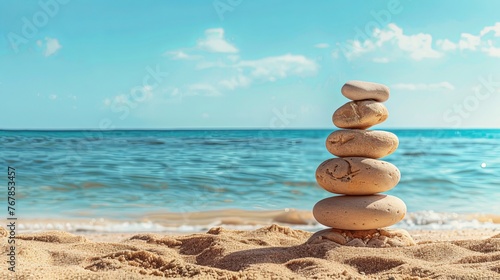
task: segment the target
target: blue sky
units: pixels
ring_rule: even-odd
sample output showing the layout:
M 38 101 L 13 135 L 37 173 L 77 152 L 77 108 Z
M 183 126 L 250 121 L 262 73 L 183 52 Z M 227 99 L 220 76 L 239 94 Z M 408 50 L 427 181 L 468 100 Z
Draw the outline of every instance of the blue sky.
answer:
M 340 93 L 341 86 L 348 80 L 365 80 L 387 84 L 391 89 L 391 98 L 386 103 L 390 113 L 389 119 L 379 128 L 441 128 L 500 127 L 500 20 L 498 13 L 500 2 L 492 0 L 475 2 L 390 0 L 378 1 L 272 1 L 251 0 L 189 1 L 92 1 L 60 0 L 20 1 L 0 1 L 0 96 L 3 106 L 0 112 L 0 128 L 11 129 L 217 128 L 332 128 L 331 117 L 336 108 L 348 101 Z

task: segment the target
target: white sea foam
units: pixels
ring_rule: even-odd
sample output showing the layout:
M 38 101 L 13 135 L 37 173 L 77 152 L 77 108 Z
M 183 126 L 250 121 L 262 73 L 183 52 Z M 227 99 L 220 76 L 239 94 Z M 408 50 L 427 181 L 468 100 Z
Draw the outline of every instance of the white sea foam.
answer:
M 101 233 L 132 232 L 175 232 L 180 233 L 201 232 L 205 232 L 212 227 L 221 226 L 228 229 L 243 230 L 252 230 L 269 224 L 271 222 L 264 222 L 247 224 L 243 223 L 235 224 L 234 223 L 226 224 L 220 219 L 214 219 L 202 223 L 192 222 L 166 226 L 156 222 L 130 221 L 123 221 L 99 219 L 92 219 L 87 221 L 71 221 L 65 220 L 37 221 L 23 222 L 19 224 L 19 228 L 20 232 L 27 232 L 53 230 L 60 230 L 72 232 L 97 232 Z M 442 213 L 431 211 L 420 211 L 410 213 L 400 222 L 392 227 L 410 230 L 440 230 L 463 229 L 500 229 L 500 224 L 492 222 L 482 218 L 483 222 L 476 219 L 478 215 L 450 213 Z M 310 231 L 316 231 L 327 228 L 314 222 L 307 224 L 295 225 L 291 224 L 279 223 L 295 229 Z M 481 217 L 489 217 L 485 215 Z

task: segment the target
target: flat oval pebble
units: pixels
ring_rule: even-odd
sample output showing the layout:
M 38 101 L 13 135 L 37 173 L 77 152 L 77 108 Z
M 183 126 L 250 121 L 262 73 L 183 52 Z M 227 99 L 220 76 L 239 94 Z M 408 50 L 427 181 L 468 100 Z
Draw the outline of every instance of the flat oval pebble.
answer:
M 343 85 L 341 89 L 341 93 L 347 98 L 354 101 L 361 100 L 372 99 L 381 102 L 388 100 L 390 93 L 390 91 L 388 87 L 382 84 L 375 83 L 371 82 L 352 80 L 354 81 L 349 81 Z
M 356 157 L 381 158 L 393 153 L 397 149 L 399 142 L 398 137 L 394 134 L 386 131 L 368 130 L 358 130 L 355 129 L 351 130 L 339 130 L 335 131 L 328 136 L 326 142 L 326 147 L 329 152 L 338 157 Z
M 365 195 L 388 191 L 396 186 L 400 179 L 400 172 L 397 167 L 390 163 L 385 161 L 361 157 L 346 157 L 344 158 L 335 158 L 329 159 L 320 164 L 316 171 L 316 179 L 319 185 L 324 189 L 332 193 L 352 195 Z
M 345 104 L 338 108 L 334 113 L 332 118 L 334 125 L 340 128 L 357 129 L 365 129 L 377 124 L 384 122 L 388 116 L 388 111 L 384 104 L 382 103 L 371 100 L 363 100 L 361 101 L 352 101 Z
M 313 215 L 318 222 L 326 226 L 338 229 L 351 230 L 363 230 L 376 229 L 393 225 L 402 220 L 406 213 L 406 205 L 402 200 L 394 196 L 388 195 L 376 194 L 365 196 L 336 196 L 327 198 L 320 201 L 313 207 Z

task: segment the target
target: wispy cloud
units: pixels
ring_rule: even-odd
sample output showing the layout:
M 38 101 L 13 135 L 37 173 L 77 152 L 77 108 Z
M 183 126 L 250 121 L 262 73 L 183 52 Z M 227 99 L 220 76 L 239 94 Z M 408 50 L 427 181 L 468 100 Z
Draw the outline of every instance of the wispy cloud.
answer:
M 313 61 L 301 55 L 295 55 L 288 54 L 280 56 L 270 57 L 255 60 L 242 61 L 235 66 L 238 68 L 246 68 L 250 69 L 251 76 L 255 78 L 261 78 L 270 81 L 274 81 L 281 78 L 285 78 L 291 75 L 301 76 L 315 73 L 318 68 L 317 64 Z
M 206 96 L 213 97 L 222 95 L 226 92 L 249 87 L 255 84 L 272 82 L 292 76 L 308 76 L 316 74 L 319 67 L 316 62 L 302 55 L 292 54 L 287 54 L 272 56 L 256 59 L 246 59 L 239 54 L 238 47 L 226 41 L 223 28 L 214 28 L 205 30 L 204 37 L 199 39 L 196 46 L 187 47 L 171 51 L 167 51 L 163 54 L 173 60 L 185 61 L 190 60 L 197 60 L 195 65 L 186 65 L 186 68 L 196 72 L 186 75 L 193 78 L 177 83 L 173 82 L 159 94 L 158 98 L 163 97 L 165 102 L 178 102 L 189 96 Z M 117 96 L 113 98 L 104 99 L 104 103 L 108 106 L 114 102 L 123 102 L 123 96 Z
M 204 70 L 210 68 L 217 68 L 224 69 L 226 78 L 219 80 L 214 80 L 214 86 L 222 89 L 220 90 L 233 90 L 237 88 L 246 87 L 250 86 L 253 82 L 272 82 L 292 76 L 307 76 L 314 75 L 317 71 L 319 67 L 314 61 L 301 55 L 285 54 L 287 55 L 274 56 L 253 60 L 229 61 L 224 62 L 218 61 L 206 61 L 199 63 L 196 67 L 197 70 Z
M 455 41 L 448 38 L 438 39 L 433 45 L 433 37 L 429 34 L 425 33 L 409 34 L 404 33 L 403 29 L 392 23 L 388 24 L 384 29 L 374 29 L 370 37 L 366 36 L 361 40 L 351 40 L 344 43 L 337 44 L 348 60 L 366 56 L 372 61 L 378 63 L 385 63 L 399 59 L 404 57 L 408 57 L 416 61 L 420 61 L 426 59 L 436 59 L 442 57 L 447 53 L 458 51 L 481 52 L 492 57 L 500 57 L 500 21 L 493 25 L 482 28 L 477 34 L 465 33 L 461 33 L 459 39 Z
M 445 40 L 439 40 L 436 42 L 438 47 L 442 50 L 445 51 L 452 51 L 457 49 L 458 47 L 458 45 L 454 43 L 447 39 L 443 39 Z
M 373 57 L 373 62 L 380 63 L 387 63 L 389 62 L 389 58 L 387 57 L 375 57 L 374 59 Z
M 236 76 L 229 79 L 225 79 L 218 82 L 219 85 L 224 88 L 229 90 L 233 90 L 237 88 L 246 87 L 250 85 L 252 81 L 251 79 L 241 74 Z
M 478 52 L 482 52 L 489 56 L 496 57 L 500 57 L 500 47 L 497 47 L 496 44 L 500 45 L 500 41 L 498 37 L 500 37 L 500 22 L 498 22 L 494 25 L 485 27 L 476 35 L 468 33 L 461 33 L 458 41 L 454 42 L 448 39 L 438 40 L 437 43 L 438 47 L 440 47 L 442 51 L 447 52 L 452 52 L 458 50 L 463 51 Z
M 166 56 L 170 57 L 173 60 L 195 60 L 200 59 L 203 57 L 199 55 L 192 55 L 180 50 L 176 50 L 178 51 L 169 51 L 164 53 L 163 55 Z
M 221 28 L 214 28 L 212 29 L 207 29 L 205 32 L 205 38 L 199 40 L 197 44 L 199 48 L 210 52 L 219 53 L 238 53 L 239 50 L 234 46 L 225 40 L 224 35 L 224 30 Z
M 105 106 L 109 106 L 113 104 L 116 105 L 131 104 L 136 103 L 135 99 L 137 99 L 131 94 L 120 94 L 110 98 L 106 98 L 102 101 Z M 142 87 L 142 91 L 144 95 L 144 100 L 151 99 L 153 96 L 153 90 L 151 86 L 145 85 L 147 86 Z
M 39 40 L 37 41 L 37 45 L 42 48 L 43 52 L 43 55 L 46 57 L 53 55 L 59 51 L 62 47 L 58 40 L 58 39 L 53 38 L 45 37 L 44 42 L 43 40 Z
M 429 84 L 422 83 L 401 83 L 395 84 L 391 86 L 391 89 L 401 90 L 416 91 L 434 91 L 438 90 L 443 91 L 451 91 L 455 89 L 455 87 L 450 83 L 446 81 L 442 82 L 436 83 L 427 83 Z
M 327 43 L 319 43 L 314 46 L 316 48 L 328 48 L 331 46 Z
M 199 83 L 201 84 L 193 84 L 189 86 L 188 85 L 188 90 L 190 90 L 191 91 L 193 95 L 197 95 L 216 96 L 220 96 L 221 94 L 217 88 L 210 84 L 203 84 Z
M 392 58 L 397 55 L 402 56 L 408 56 L 412 59 L 417 61 L 430 58 L 438 58 L 443 55 L 432 47 L 432 35 L 424 33 L 412 34 L 405 34 L 402 29 L 392 22 L 384 29 L 374 29 L 371 38 L 367 38 L 366 40 L 352 40 L 343 44 L 339 44 L 340 49 L 348 59 L 351 59 L 362 56 L 369 53 L 376 53 L 378 58 L 382 52 L 382 54 L 390 53 Z M 384 59 L 383 62 L 389 62 Z

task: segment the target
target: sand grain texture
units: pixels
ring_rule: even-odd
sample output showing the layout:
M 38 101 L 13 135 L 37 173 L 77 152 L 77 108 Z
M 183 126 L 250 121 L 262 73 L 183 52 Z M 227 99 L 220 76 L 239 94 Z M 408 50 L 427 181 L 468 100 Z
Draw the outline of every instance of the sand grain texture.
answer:
M 472 234 L 466 235 L 460 232 L 440 232 L 440 241 L 436 241 L 437 234 L 421 232 L 416 234 L 417 245 L 398 248 L 363 248 L 340 246 L 332 242 L 313 244 L 306 243 L 313 233 L 272 225 L 252 231 L 229 230 L 219 227 L 211 229 L 206 233 L 177 236 L 143 233 L 132 235 L 114 234 L 115 242 L 109 242 L 109 237 L 90 238 L 63 232 L 50 232 L 18 235 L 16 277 L 7 271 L 6 262 L 1 262 L 0 279 L 163 279 L 167 278 L 184 279 L 188 278 L 201 279 L 500 279 L 500 236 L 497 231 L 486 238 Z M 8 238 L 0 237 L 4 257 L 7 251 Z M 456 240 L 461 234 L 468 237 L 462 240 Z M 108 241 L 100 243 L 99 239 Z

